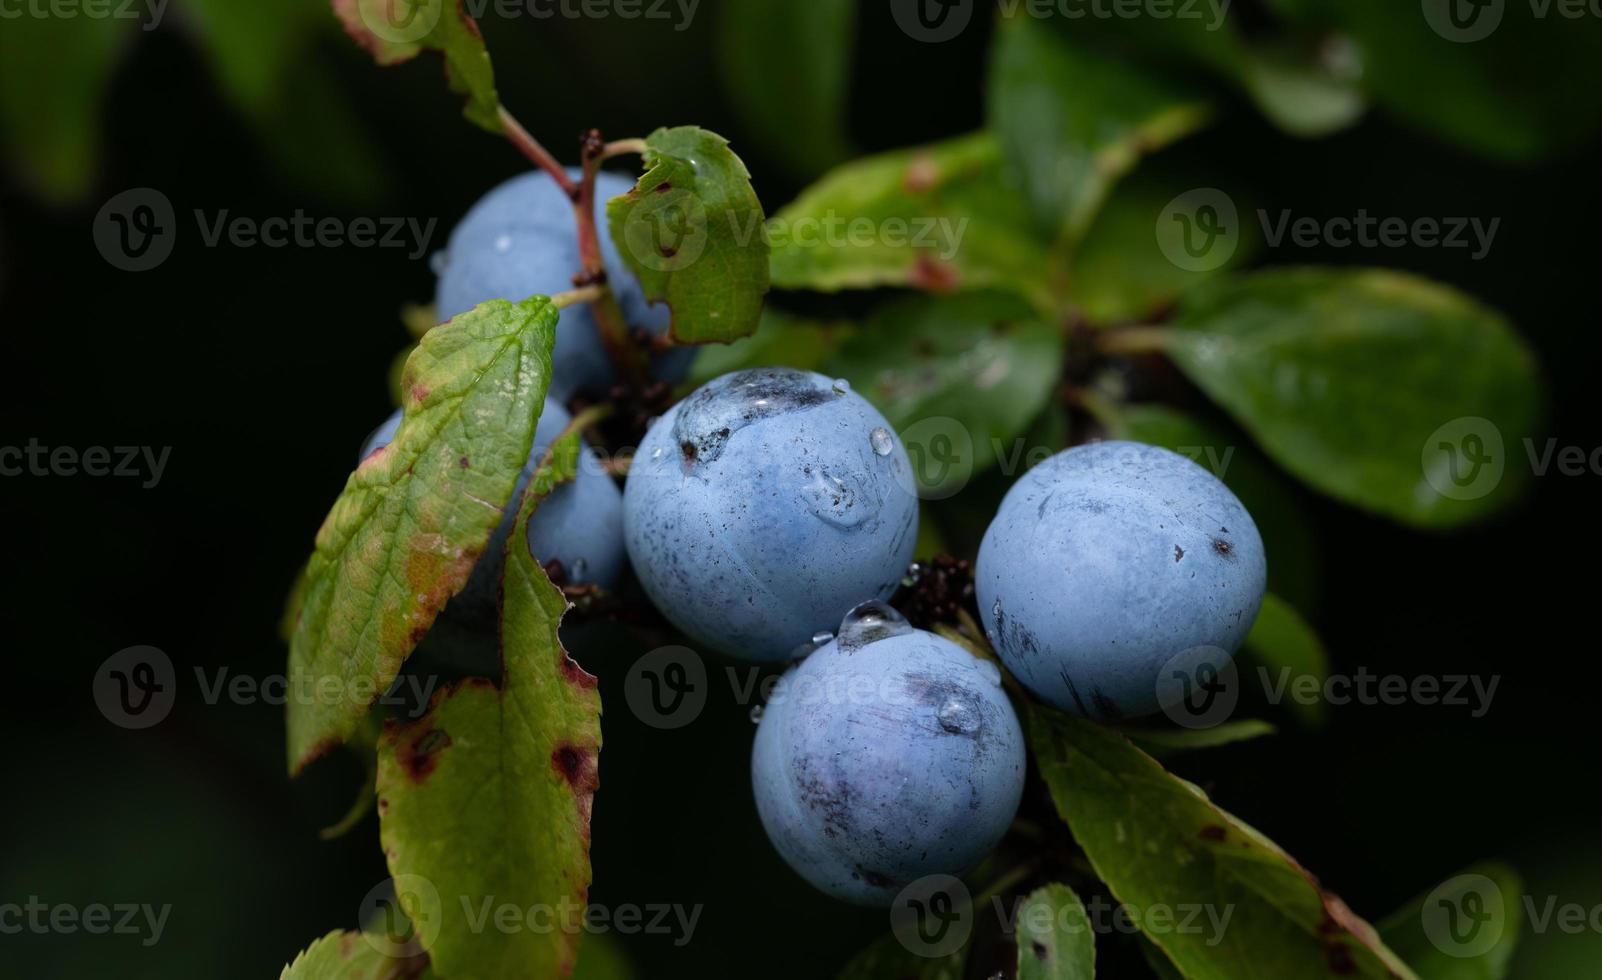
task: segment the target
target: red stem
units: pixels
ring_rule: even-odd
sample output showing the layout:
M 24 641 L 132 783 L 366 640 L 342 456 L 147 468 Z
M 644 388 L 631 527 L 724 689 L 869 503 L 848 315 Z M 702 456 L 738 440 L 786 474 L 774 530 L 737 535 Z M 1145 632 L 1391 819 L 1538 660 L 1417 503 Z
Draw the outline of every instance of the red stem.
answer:
M 569 196 L 574 195 L 577 186 L 561 165 L 510 113 L 505 107 L 498 107 L 498 114 L 508 140 L 521 152 L 533 162 L 546 171 Z
M 606 286 L 608 279 L 595 212 L 595 189 L 596 179 L 605 156 L 606 145 L 599 131 L 592 128 L 582 138 L 582 181 L 571 193 L 574 203 L 583 271 L 574 281 L 580 287 L 593 285 Z M 608 288 L 599 299 L 591 303 L 591 309 L 604 347 L 619 374 L 636 388 L 643 385 L 646 375 L 646 360 L 642 351 L 630 343 L 629 328 L 613 294 Z

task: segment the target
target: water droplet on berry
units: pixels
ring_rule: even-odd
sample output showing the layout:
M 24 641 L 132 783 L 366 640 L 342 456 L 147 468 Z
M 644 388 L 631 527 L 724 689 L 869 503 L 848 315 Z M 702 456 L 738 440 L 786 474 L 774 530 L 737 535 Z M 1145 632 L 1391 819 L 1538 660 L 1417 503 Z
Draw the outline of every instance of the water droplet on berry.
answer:
M 821 648 L 834 640 L 834 634 L 828 631 L 819 631 L 814 634 L 811 641 L 815 648 Z
M 870 434 L 870 443 L 875 453 L 882 457 L 890 455 L 894 448 L 894 438 L 885 427 L 876 427 Z
M 759 724 L 763 717 L 765 709 L 763 705 L 758 704 L 753 706 L 750 710 L 750 718 L 753 724 Z
M 954 696 L 948 699 L 939 710 L 937 716 L 939 723 L 944 730 L 954 734 L 971 735 L 978 731 L 981 722 L 979 713 L 971 702 Z
M 846 615 L 839 631 L 839 646 L 845 652 L 852 653 L 880 640 L 912 633 L 913 628 L 900 613 L 883 602 L 872 601 L 858 606 Z
M 924 569 L 921 563 L 914 562 L 909 565 L 907 572 L 902 581 L 902 587 L 907 588 L 913 588 L 918 584 L 922 577 Z
M 800 495 L 809 510 L 817 517 L 830 525 L 843 530 L 853 529 L 876 517 L 880 509 L 880 501 L 872 495 L 871 488 L 859 488 L 856 481 L 848 482 L 821 467 L 812 469 L 810 481 L 800 487 Z
M 835 379 L 832 386 L 835 393 L 842 395 L 849 393 L 851 390 L 851 385 L 848 379 L 841 378 Z

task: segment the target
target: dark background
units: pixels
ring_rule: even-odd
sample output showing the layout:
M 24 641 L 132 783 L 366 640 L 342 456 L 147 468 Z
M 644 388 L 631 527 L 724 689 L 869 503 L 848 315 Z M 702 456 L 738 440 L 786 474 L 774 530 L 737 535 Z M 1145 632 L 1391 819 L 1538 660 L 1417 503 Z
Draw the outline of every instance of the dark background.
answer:
M 329 929 L 355 927 L 358 902 L 386 876 L 372 818 L 343 840 L 321 843 L 315 832 L 342 814 L 360 772 L 342 757 L 292 784 L 284 774 L 281 709 L 202 702 L 193 667 L 266 677 L 284 670 L 276 626 L 285 593 L 364 436 L 389 410 L 385 371 L 406 340 L 397 309 L 432 295 L 429 264 L 392 249 L 205 248 L 190 212 L 439 218 L 434 248 L 477 196 L 524 165 L 507 145 L 460 122 L 432 63 L 381 72 L 333 31 L 306 48 L 305 67 L 349 104 L 370 155 L 344 182 L 297 179 L 221 93 L 181 10 L 138 41 L 121 60 L 103 117 L 105 160 L 93 193 L 79 204 L 43 204 L 14 173 L 0 181 L 0 445 L 173 447 L 164 481 L 150 491 L 121 479 L 2 477 L 7 684 L 0 901 L 174 903 L 163 942 L 147 950 L 128 937 L 0 937 L 0 976 L 267 976 Z M 1461 708 L 1338 708 L 1328 729 L 1226 750 L 1184 767 L 1226 806 L 1276 839 L 1365 915 L 1377 918 L 1481 857 L 1516 860 L 1536 897 L 1602 903 L 1602 840 L 1594 810 L 1595 515 L 1601 476 L 1548 476 L 1499 521 L 1447 537 L 1411 531 L 1307 495 L 1318 530 L 1316 622 L 1340 671 L 1501 675 L 1495 708 L 1478 721 Z M 1541 356 L 1552 388 L 1548 437 L 1589 450 L 1602 444 L 1595 422 L 1600 142 L 1535 167 L 1491 164 L 1402 129 L 1380 112 L 1330 140 L 1296 142 L 1242 108 L 1174 153 L 1198 168 L 1227 175 L 1268 207 L 1313 215 L 1483 216 L 1503 219 L 1491 256 L 1475 263 L 1463 251 L 1282 250 L 1263 261 L 1393 265 L 1457 285 L 1507 312 Z M 682 732 L 655 732 L 627 713 L 617 681 L 641 650 L 621 644 L 588 654 L 609 708 L 594 834 L 595 902 L 706 904 L 693 943 L 643 936 L 623 941 L 641 976 L 825 977 L 885 928 L 884 915 L 839 906 L 805 888 L 770 850 L 757 822 L 746 773 L 752 728 L 745 707 L 715 695 L 702 719 Z M 569 162 L 583 126 L 621 137 L 689 121 L 727 134 L 742 154 L 771 213 L 804 184 L 747 138 L 717 79 L 710 0 L 688 31 L 612 20 L 487 23 L 504 98 L 528 127 Z M 985 29 L 941 47 L 911 42 L 875 4 L 862 12 L 851 134 L 864 150 L 888 149 L 965 132 L 982 125 Z M 179 665 L 180 699 L 169 720 L 149 732 L 123 732 L 96 711 L 90 681 L 106 656 L 136 643 L 159 646 Z M 143 185 L 167 194 L 184 229 L 172 258 L 155 271 L 131 275 L 106 264 L 90 239 L 93 216 L 112 194 Z M 1598 936 L 1530 938 L 1528 955 L 1602 958 Z M 276 125 L 303 136 L 335 111 L 309 96 Z M 1579 975 L 1541 970 L 1533 957 L 1516 976 Z

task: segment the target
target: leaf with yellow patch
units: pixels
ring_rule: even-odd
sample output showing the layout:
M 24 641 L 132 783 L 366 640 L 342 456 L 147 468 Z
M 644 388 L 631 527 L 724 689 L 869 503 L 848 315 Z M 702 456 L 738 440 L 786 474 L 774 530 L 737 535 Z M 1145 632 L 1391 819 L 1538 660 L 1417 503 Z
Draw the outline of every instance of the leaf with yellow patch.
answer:
M 527 459 L 548 386 L 558 310 L 548 298 L 534 297 L 517 304 L 494 300 L 436 329 L 423 339 L 404 371 L 404 419 L 393 443 L 361 463 L 317 534 L 316 549 L 296 590 L 290 643 L 288 724 L 290 764 L 295 771 L 351 735 L 374 700 L 383 694 L 444 606 L 463 586 L 500 520 Z

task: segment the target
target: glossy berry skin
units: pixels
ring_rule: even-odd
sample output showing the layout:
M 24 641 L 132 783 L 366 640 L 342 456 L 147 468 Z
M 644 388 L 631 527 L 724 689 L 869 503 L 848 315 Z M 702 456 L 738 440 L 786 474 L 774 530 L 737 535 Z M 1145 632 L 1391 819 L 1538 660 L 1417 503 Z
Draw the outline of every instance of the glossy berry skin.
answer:
M 1167 450 L 1130 442 L 1103 442 L 1062 452 L 1026 473 L 1008 494 L 982 542 L 975 576 L 980 609 L 988 636 L 1010 671 L 1037 696 L 1060 709 L 1105 720 L 1146 716 L 1176 704 L 1181 690 L 1167 684 L 1159 697 L 1159 681 L 1179 656 L 1191 671 L 1202 661 L 1221 669 L 1244 640 L 1258 612 L 1266 587 L 1266 561 L 1262 539 L 1250 515 L 1231 491 L 1202 466 Z
M 444 322 L 492 299 L 518 301 L 535 294 L 549 295 L 574 289 L 573 276 L 582 269 L 573 205 L 548 174 L 536 170 L 504 182 L 476 203 L 451 235 L 436 291 L 437 315 Z M 562 402 L 577 390 L 604 394 L 614 374 L 588 304 L 578 304 L 562 311 L 553 352 L 553 392 Z M 597 179 L 596 202 L 602 249 L 611 287 L 628 325 L 663 335 L 672 323 L 667 306 L 651 306 L 606 232 L 605 202 L 632 189 L 633 181 L 603 172 Z M 657 375 L 671 381 L 682 377 L 694 352 L 685 347 L 658 358 Z
M 621 576 L 626 559 L 622 541 L 622 494 L 592 449 L 585 446 L 574 481 L 556 487 L 530 517 L 529 549 L 542 564 L 558 560 L 569 581 L 613 587 Z M 538 424 L 530 456 L 505 515 L 462 592 L 453 598 L 446 611 L 450 617 L 468 625 L 493 630 L 498 616 L 497 600 L 506 543 L 510 535 L 522 494 L 550 447 L 571 423 L 571 415 L 557 403 L 548 399 Z M 370 437 L 362 452 L 362 460 L 392 441 L 400 424 L 402 413 L 396 412 Z
M 849 627 L 784 675 L 764 708 L 753 749 L 752 778 L 758 812 L 771 841 L 790 866 L 824 893 L 860 905 L 885 906 L 908 884 L 930 874 L 960 874 L 980 862 L 1004 836 L 1016 814 L 1024 785 L 1026 751 L 1018 719 L 1002 688 L 998 668 L 934 634 L 913 630 L 886 608 L 896 626 L 853 647 Z
M 737 372 L 714 380 L 671 409 L 650 429 L 634 460 L 625 491 L 625 539 L 636 575 L 662 613 L 697 643 L 736 658 L 781 662 L 819 631 L 833 630 L 846 612 L 865 600 L 888 597 L 906 573 L 915 546 L 918 506 L 906 452 L 883 417 L 861 397 L 821 375 L 778 368 Z

